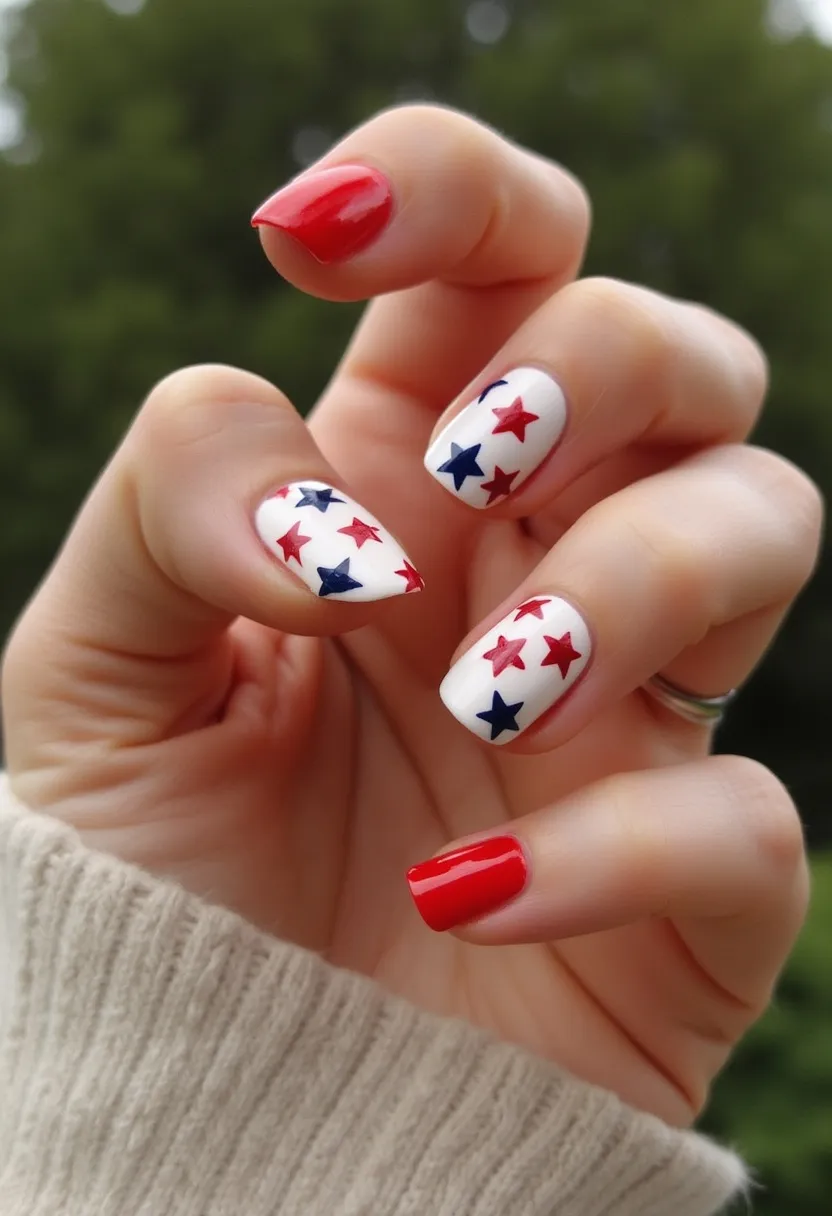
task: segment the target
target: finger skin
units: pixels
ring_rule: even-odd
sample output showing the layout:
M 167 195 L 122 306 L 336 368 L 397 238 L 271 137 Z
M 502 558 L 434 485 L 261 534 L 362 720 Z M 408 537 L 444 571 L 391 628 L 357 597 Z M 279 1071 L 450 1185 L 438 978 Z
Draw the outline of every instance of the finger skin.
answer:
M 221 624 L 238 615 L 303 635 L 336 632 L 364 621 L 368 611 L 357 603 L 339 603 L 311 591 L 296 573 L 303 563 L 257 536 L 257 520 L 266 499 L 290 485 L 330 486 L 334 488 L 296 512 L 303 532 L 318 534 L 331 517 L 367 511 L 351 499 L 340 478 L 317 449 L 307 429 L 284 395 L 264 380 L 232 368 L 205 366 L 176 372 L 153 390 L 123 445 L 89 498 L 51 578 L 60 584 L 69 619 L 89 620 L 88 593 L 95 587 L 94 611 L 102 644 L 135 652 L 164 655 L 197 649 Z M 374 555 L 384 545 L 343 535 L 344 553 Z M 292 514 L 276 509 L 272 532 Z M 280 500 L 287 505 L 302 497 L 299 490 Z M 389 564 L 398 564 L 398 550 Z
M 262 379 L 228 367 L 189 368 L 164 380 L 151 394 L 122 445 L 89 496 L 51 571 L 15 629 L 4 658 L 3 687 L 7 708 L 39 702 L 39 719 L 63 702 L 74 705 L 81 691 L 95 704 L 101 731 L 135 712 L 141 719 L 169 723 L 175 710 L 181 719 L 204 697 L 206 675 L 215 701 L 229 686 L 230 651 L 220 643 L 230 622 L 239 616 L 291 634 L 326 635 L 357 628 L 384 607 L 368 600 L 419 591 L 423 585 L 417 569 L 368 506 L 357 502 L 317 448 L 305 424 L 280 392 Z M 100 671 L 103 657 L 106 675 L 77 683 L 73 671 Z M 202 657 L 200 680 L 195 680 L 189 660 Z M 170 679 L 178 660 L 183 661 L 179 680 Z
M 722 667 L 711 661 L 706 673 L 714 688 L 690 688 L 708 696 L 739 684 L 759 657 L 740 643 L 729 653 L 719 643 L 719 630 L 749 617 L 754 642 L 760 642 L 760 613 L 767 612 L 766 637 L 814 568 L 821 525 L 820 495 L 804 475 L 780 457 L 746 446 L 714 448 L 631 486 L 592 508 L 558 543 L 510 599 L 497 608 L 462 645 L 439 691 L 445 704 L 463 725 L 488 742 L 529 752 L 545 752 L 569 739 L 595 717 L 689 650 L 715 645 Z
M 310 425 L 330 453 L 337 444 L 339 466 L 358 484 L 374 473 L 366 437 L 382 433 L 385 446 L 414 463 L 413 487 L 425 486 L 425 516 L 436 517 L 450 549 L 471 529 L 465 519 L 454 523 L 446 504 L 430 505 L 431 486 L 417 468 L 430 430 L 437 415 L 541 301 L 577 274 L 590 230 L 590 206 L 584 189 L 566 170 L 518 147 L 467 116 L 442 107 L 419 105 L 386 110 L 353 132 L 298 180 L 300 210 L 309 209 L 312 181 L 329 188 L 337 171 L 355 177 L 363 163 L 377 191 L 379 173 L 389 181 L 392 207 L 376 238 L 341 260 L 333 260 L 325 239 L 326 263 L 299 243 L 297 223 L 287 224 L 285 210 L 292 186 L 280 198 L 283 229 L 262 225 L 258 230 L 266 253 L 280 274 L 304 291 L 336 301 L 376 297 L 367 310 L 334 379 L 314 411 Z M 335 208 L 337 227 L 350 213 Z M 313 244 L 320 255 L 322 234 L 317 228 Z
M 467 505 L 514 517 L 526 516 L 546 508 L 577 478 L 615 453 L 635 443 L 682 449 L 745 439 L 758 416 L 766 390 L 767 366 L 758 346 L 743 330 L 709 311 L 629 284 L 601 278 L 579 280 L 551 296 L 518 330 L 437 424 L 425 456 L 426 469 L 447 491 Z M 475 454 L 457 477 L 451 449 Z
M 481 945 L 555 941 L 604 932 L 654 918 L 674 920 L 694 957 L 721 989 L 745 1007 L 763 1008 L 804 917 L 809 891 L 800 818 L 787 792 L 768 770 L 745 758 L 718 756 L 679 766 L 618 775 L 578 791 L 559 804 L 511 821 L 504 829 L 463 839 L 443 850 L 440 859 L 463 845 L 488 844 L 496 837 L 514 841 L 515 855 L 504 846 L 502 868 L 494 865 L 495 847 L 480 871 L 479 919 L 454 925 L 454 884 L 462 888 L 471 878 L 471 862 L 455 871 L 447 867 L 434 882 L 447 888 L 443 927 Z M 409 871 L 411 889 L 426 900 L 433 891 L 419 891 L 419 865 Z M 458 906 L 467 915 L 473 905 L 471 893 L 463 889 Z M 515 860 L 518 851 L 526 859 L 523 867 Z
M 435 279 L 461 286 L 492 286 L 530 279 L 569 279 L 582 259 L 589 225 L 589 206 L 584 190 L 567 171 L 505 140 L 489 128 L 460 113 L 437 106 L 411 105 L 384 111 L 348 135 L 320 161 L 258 211 L 263 218 L 259 230 L 264 250 L 279 273 L 304 291 L 330 299 L 355 300 L 396 291 Z M 359 179 L 359 197 L 327 209 L 326 200 L 344 189 L 343 173 L 359 178 L 362 165 L 370 187 L 369 197 L 379 216 L 374 238 L 355 248 L 352 231 L 347 233 L 342 261 L 333 255 L 339 232 L 348 216 L 367 212 Z M 307 248 L 299 240 L 310 227 L 301 222 L 315 200 L 317 204 L 313 238 Z M 381 205 L 380 179 L 388 182 L 391 206 Z M 326 215 L 331 215 L 335 235 L 322 232 Z M 270 214 L 280 226 L 269 223 Z
M 790 797 L 773 775 L 756 762 L 732 756 L 718 756 L 683 765 L 613 776 L 492 831 L 461 839 L 437 857 L 408 871 L 415 903 L 427 903 L 428 921 L 439 907 L 450 924 L 455 900 L 461 915 L 471 915 L 476 894 L 478 918 L 450 930 L 471 944 L 492 946 L 545 943 L 548 962 L 563 988 L 571 1018 L 594 1027 L 601 1044 L 596 1080 L 610 1085 L 610 1059 L 617 1060 L 615 1089 L 643 1102 L 645 1077 L 654 1091 L 653 1107 L 672 1123 L 687 1125 L 704 1106 L 711 1081 L 738 1040 L 767 1007 L 775 982 L 804 918 L 808 895 L 808 874 L 800 822 Z M 446 887 L 438 896 L 428 891 L 423 876 Z M 441 863 L 462 853 L 464 864 Z M 571 1039 L 565 1040 L 564 1057 L 568 1064 Z

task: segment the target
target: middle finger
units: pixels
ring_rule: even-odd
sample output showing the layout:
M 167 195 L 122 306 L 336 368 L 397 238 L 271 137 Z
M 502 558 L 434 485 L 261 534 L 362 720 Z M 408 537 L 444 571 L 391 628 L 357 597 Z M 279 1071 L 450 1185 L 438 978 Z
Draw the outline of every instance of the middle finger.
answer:
M 756 343 L 740 328 L 708 310 L 631 285 L 604 279 L 583 279 L 556 293 L 526 321 L 439 423 L 424 460 L 427 470 L 452 494 L 467 505 L 517 517 L 539 512 L 583 473 L 637 442 L 671 452 L 744 439 L 757 418 L 766 387 L 766 362 Z

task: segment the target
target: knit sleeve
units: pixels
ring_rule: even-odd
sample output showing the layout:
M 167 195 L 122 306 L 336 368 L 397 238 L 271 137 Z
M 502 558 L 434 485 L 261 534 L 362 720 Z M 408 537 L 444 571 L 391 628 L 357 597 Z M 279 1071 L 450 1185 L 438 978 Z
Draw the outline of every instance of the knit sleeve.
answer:
M 710 1216 L 745 1184 L 739 1158 L 694 1133 L 675 1130 L 515 1046 L 502 1043 L 461 1021 L 424 1013 L 364 978 L 332 967 L 315 954 L 265 935 L 235 916 L 126 864 L 88 850 L 70 829 L 15 804 L 5 781 L 0 786 L 0 1210 L 6 1216 L 573 1216 Z

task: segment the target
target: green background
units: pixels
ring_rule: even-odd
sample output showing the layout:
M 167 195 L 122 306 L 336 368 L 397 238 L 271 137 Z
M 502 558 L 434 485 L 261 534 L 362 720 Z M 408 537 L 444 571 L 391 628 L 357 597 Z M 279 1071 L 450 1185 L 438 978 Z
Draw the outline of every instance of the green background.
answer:
M 310 300 L 276 279 L 247 226 L 251 207 L 354 124 L 392 102 L 435 99 L 463 107 L 577 172 L 594 197 L 595 228 L 586 268 L 703 301 L 743 322 L 764 343 L 772 362 L 771 404 L 757 438 L 801 463 L 825 489 L 832 478 L 832 51 L 789 22 L 789 4 L 779 0 L 775 24 L 760 0 L 164 0 L 34 0 L 11 21 L 9 88 L 25 119 L 20 138 L 0 162 L 0 636 L 5 633 L 54 552 L 82 496 L 154 380 L 182 363 L 205 360 L 239 363 L 276 380 L 304 410 L 326 382 L 358 311 Z M 823 856 L 832 834 L 826 807 L 832 710 L 832 574 L 826 562 L 719 738 L 722 749 L 755 754 L 781 775 L 801 805 L 815 859 L 815 900 L 810 922 L 772 1011 L 738 1054 L 716 1089 L 706 1126 L 745 1152 L 760 1174 L 755 1211 L 790 1216 L 826 1211 L 832 1182 L 832 866 Z

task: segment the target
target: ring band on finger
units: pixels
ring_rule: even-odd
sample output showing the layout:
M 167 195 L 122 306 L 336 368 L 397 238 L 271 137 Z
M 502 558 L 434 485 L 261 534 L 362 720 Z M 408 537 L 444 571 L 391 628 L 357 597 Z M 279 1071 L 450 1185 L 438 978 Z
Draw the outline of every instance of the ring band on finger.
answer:
M 729 706 L 735 699 L 739 690 L 735 688 L 717 696 L 705 697 L 683 689 L 657 673 L 642 686 L 642 691 L 648 696 L 677 716 L 692 724 L 714 729 L 721 723 Z

